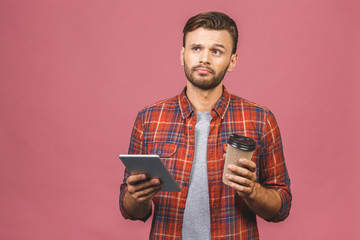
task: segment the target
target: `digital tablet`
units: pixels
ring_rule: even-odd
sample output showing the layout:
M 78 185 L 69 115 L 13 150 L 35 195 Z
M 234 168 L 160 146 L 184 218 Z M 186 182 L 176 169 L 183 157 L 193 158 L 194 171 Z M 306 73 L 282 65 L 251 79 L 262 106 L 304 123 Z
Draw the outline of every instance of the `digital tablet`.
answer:
M 163 184 L 160 191 L 169 192 L 181 192 L 181 188 L 167 168 L 163 163 L 158 155 L 128 155 L 120 154 L 119 157 L 128 170 L 132 173 L 144 173 L 150 178 L 159 178 Z

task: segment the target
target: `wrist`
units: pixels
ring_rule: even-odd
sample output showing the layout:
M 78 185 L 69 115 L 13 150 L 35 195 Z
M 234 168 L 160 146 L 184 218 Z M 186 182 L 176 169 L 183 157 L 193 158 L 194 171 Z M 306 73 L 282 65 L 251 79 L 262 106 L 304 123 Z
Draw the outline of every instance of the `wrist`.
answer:
M 255 182 L 252 190 L 250 194 L 245 197 L 246 200 L 249 201 L 254 201 L 257 197 L 259 193 L 259 192 L 261 189 L 261 185 L 257 182 Z
M 128 192 L 126 192 L 124 197 L 123 206 L 124 208 L 131 217 L 135 219 L 142 219 L 146 217 L 151 210 L 152 206 L 152 200 L 141 203 L 137 202 L 135 198 Z

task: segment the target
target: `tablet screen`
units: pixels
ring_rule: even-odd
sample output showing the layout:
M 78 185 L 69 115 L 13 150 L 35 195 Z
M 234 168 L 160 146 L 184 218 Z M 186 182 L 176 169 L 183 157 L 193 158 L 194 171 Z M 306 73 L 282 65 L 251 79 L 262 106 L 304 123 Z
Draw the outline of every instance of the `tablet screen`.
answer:
M 181 192 L 181 188 L 167 168 L 163 163 L 158 155 L 125 155 L 121 154 L 119 157 L 128 170 L 132 173 L 144 173 L 150 178 L 159 178 L 163 184 L 160 191 L 169 192 Z

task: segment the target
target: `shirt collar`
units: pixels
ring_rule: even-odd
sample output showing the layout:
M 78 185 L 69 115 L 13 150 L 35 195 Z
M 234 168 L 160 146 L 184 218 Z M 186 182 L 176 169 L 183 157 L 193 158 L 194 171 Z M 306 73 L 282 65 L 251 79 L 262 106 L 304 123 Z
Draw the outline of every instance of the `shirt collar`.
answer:
M 230 103 L 231 95 L 223 85 L 223 92 L 221 96 L 214 106 L 212 110 L 222 119 L 223 119 L 226 112 Z M 180 95 L 178 95 L 178 100 L 182 116 L 183 119 L 190 117 L 194 109 L 187 97 L 186 94 L 186 87 L 185 87 Z

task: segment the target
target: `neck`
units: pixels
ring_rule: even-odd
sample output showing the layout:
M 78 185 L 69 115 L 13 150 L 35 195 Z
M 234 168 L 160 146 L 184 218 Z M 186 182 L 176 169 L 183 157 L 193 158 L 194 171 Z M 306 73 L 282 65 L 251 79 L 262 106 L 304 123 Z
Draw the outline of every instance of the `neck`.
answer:
M 208 90 L 203 90 L 194 86 L 188 80 L 187 85 L 187 89 L 186 93 L 189 100 L 194 108 L 196 112 L 210 112 L 212 108 L 221 96 L 223 91 L 223 86 L 221 82 L 216 88 Z

